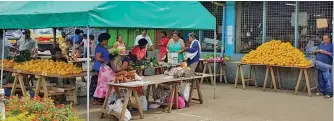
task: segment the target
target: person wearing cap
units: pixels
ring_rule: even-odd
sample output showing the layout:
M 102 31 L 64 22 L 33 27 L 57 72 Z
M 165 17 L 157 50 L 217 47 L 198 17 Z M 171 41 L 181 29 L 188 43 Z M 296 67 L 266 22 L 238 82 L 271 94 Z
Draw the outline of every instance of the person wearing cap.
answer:
M 191 43 L 189 47 L 186 47 L 186 56 L 185 58 L 187 61 L 188 66 L 190 67 L 192 71 L 195 71 L 196 68 L 200 58 L 201 49 L 200 42 L 196 39 L 198 38 L 195 33 L 190 33 L 188 34 L 189 38 L 189 42 Z

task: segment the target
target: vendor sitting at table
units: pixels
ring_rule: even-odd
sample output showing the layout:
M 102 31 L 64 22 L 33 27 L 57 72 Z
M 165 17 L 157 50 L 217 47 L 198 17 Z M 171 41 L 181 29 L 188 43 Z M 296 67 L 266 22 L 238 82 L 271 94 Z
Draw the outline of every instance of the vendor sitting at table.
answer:
M 139 61 L 147 59 L 146 58 L 147 51 L 146 46 L 148 43 L 148 41 L 144 38 L 143 38 L 138 41 L 138 45 L 135 46 L 131 51 L 129 55 L 130 55 L 131 60 L 135 62 L 135 61 Z
M 54 62 L 59 61 L 67 62 L 67 59 L 63 56 L 62 51 L 59 47 L 54 47 L 51 51 L 52 56 L 51 57 L 51 58 Z
M 197 38 L 196 34 L 192 33 L 189 33 L 188 36 L 189 36 L 189 40 L 191 43 L 189 47 L 186 47 L 186 57 L 185 57 L 187 61 L 188 66 L 189 66 L 192 71 L 195 71 L 196 68 L 200 58 L 201 48 L 200 43 L 197 39 Z

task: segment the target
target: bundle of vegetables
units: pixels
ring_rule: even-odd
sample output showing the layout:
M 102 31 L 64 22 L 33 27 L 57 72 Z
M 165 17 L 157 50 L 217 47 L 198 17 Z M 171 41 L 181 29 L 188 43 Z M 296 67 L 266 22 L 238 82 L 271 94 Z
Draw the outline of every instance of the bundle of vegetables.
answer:
M 159 65 L 157 60 L 156 57 L 152 57 L 152 58 L 145 60 L 139 61 L 135 63 L 132 63 L 132 68 L 138 69 L 142 69 L 143 70 L 150 67 L 158 67 Z
M 30 51 L 28 50 L 22 50 L 24 51 L 20 51 L 18 56 L 15 56 L 14 59 L 15 62 L 25 62 L 31 60 L 31 55 L 32 55 Z
M 114 56 L 116 56 L 120 55 L 120 50 L 115 48 L 108 49 L 108 51 L 110 52 L 108 53 Z

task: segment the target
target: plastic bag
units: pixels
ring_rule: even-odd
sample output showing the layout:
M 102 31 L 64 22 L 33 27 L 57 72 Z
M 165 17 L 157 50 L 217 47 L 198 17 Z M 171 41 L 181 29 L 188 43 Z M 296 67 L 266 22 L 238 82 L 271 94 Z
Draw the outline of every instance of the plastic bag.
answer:
M 140 99 L 140 101 L 142 108 L 143 111 L 147 111 L 148 109 L 148 102 L 145 96 L 141 96 Z
M 114 111 L 118 113 L 119 115 L 121 113 L 123 104 L 119 98 L 115 103 L 108 106 L 109 110 L 110 111 Z M 122 120 L 127 121 L 131 120 L 132 116 L 129 110 L 127 108 L 124 115 L 124 116 Z
M 180 87 L 179 93 L 184 96 L 185 100 L 188 101 L 189 99 L 190 88 L 190 84 L 188 83 L 182 83 L 181 82 Z
M 178 107 L 177 108 L 180 109 L 184 108 L 186 104 L 186 102 L 183 96 L 179 96 L 177 99 Z M 173 106 L 173 108 L 176 108 L 175 101 L 176 103 L 176 101 L 174 98 L 173 103 L 174 101 Z M 170 103 L 170 98 L 168 95 L 167 99 L 167 103 Z

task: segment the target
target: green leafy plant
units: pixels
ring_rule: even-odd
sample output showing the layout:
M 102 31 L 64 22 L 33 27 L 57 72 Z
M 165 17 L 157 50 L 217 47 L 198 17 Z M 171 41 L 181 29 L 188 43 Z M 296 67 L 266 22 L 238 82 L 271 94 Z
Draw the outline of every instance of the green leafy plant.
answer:
M 15 56 L 14 59 L 15 62 L 25 62 L 31 60 L 31 55 L 32 55 L 30 51 L 28 50 L 22 50 L 24 51 L 20 51 L 18 56 Z
M 49 98 L 41 98 L 39 97 L 31 98 L 28 94 L 20 99 L 18 97 L 14 96 L 15 97 L 10 97 L 9 101 L 5 104 L 6 106 L 6 118 L 8 118 L 4 121 L 19 121 L 23 118 L 24 120 L 21 121 L 85 121 L 84 120 L 79 118 L 79 117 L 74 111 L 74 110 L 71 105 L 61 105 L 55 106 L 53 102 L 54 101 Z

